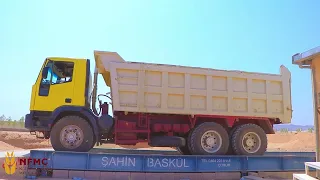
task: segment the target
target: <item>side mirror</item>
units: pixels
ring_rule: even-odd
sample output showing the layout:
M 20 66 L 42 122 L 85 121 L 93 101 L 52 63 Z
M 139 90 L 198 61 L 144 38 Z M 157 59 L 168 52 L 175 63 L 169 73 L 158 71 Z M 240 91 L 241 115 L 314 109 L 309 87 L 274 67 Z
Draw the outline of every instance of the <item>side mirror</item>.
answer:
M 46 79 L 48 74 L 49 68 L 50 67 L 44 67 L 42 71 L 42 78 L 45 79 Z

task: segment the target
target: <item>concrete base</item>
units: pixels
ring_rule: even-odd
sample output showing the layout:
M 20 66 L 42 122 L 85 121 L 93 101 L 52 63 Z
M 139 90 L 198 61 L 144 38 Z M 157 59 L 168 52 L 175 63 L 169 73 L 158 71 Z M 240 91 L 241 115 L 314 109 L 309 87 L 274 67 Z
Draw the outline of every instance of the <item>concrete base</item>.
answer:
M 249 175 L 259 177 L 266 179 L 291 179 L 293 178 L 293 174 L 303 174 L 306 172 L 304 171 L 297 171 L 295 172 L 263 172 L 253 173 L 249 173 Z M 311 171 L 310 174 L 311 176 L 315 176 L 315 171 Z

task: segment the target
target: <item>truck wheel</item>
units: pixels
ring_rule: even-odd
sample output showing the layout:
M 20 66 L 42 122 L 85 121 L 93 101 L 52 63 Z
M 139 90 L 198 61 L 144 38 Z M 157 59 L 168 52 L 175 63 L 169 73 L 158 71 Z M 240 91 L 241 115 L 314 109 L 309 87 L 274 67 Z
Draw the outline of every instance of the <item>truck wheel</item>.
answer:
M 226 129 L 219 124 L 212 122 L 205 122 L 196 127 L 191 134 L 189 141 L 190 150 L 192 154 L 205 155 L 225 155 L 227 152 L 229 144 L 229 137 L 227 132 Z
M 186 138 L 186 145 L 182 147 L 178 147 L 176 148 L 179 153 L 180 151 L 180 154 L 185 155 L 192 155 L 191 151 L 190 150 L 190 144 L 189 146 L 190 142 L 189 144 L 191 136 L 191 135 L 193 131 L 193 129 L 191 129 L 185 138 Z
M 51 143 L 55 151 L 67 151 L 86 152 L 90 150 L 93 146 L 94 142 L 94 138 L 93 131 L 89 123 L 84 119 L 80 117 L 76 116 L 68 116 L 61 118 L 52 128 L 50 137 Z
M 235 131 L 232 136 L 232 143 L 233 151 L 238 155 L 263 155 L 265 152 L 267 148 L 267 138 L 266 134 L 263 129 L 259 126 L 254 124 L 245 124 L 240 126 L 235 130 Z
M 230 130 L 229 135 L 229 145 L 228 150 L 226 154 L 227 155 L 235 155 L 235 152 L 233 151 L 232 142 L 232 136 L 237 128 L 239 127 L 237 126 L 235 127 L 234 127 Z
M 90 150 L 93 149 L 93 148 L 96 144 L 96 140 L 94 140 L 91 146 Z

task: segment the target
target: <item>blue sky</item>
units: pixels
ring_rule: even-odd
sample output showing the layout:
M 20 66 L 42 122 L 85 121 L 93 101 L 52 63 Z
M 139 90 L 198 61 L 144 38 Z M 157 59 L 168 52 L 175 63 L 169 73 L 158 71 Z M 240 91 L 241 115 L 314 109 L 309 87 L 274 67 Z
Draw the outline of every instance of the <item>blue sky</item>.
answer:
M 304 51 L 320 45 L 319 1 L 276 0 L 260 1 L 227 1 L 201 0 L 197 1 L 185 0 L 162 0 L 92 1 L 42 1 L 30 0 L 26 1 L 4 0 L 0 2 L 0 52 L 1 56 L 0 65 L 1 86 L 0 93 L 0 113 L 16 119 L 29 112 L 29 106 L 31 86 L 35 81 L 43 61 L 48 56 L 58 56 L 88 58 L 93 59 L 93 50 L 117 51 L 125 60 L 158 63 L 165 63 L 189 66 L 206 67 L 220 69 L 239 70 L 279 74 L 279 68 L 282 64 L 289 68 L 292 74 L 293 124 L 313 124 L 312 93 L 310 71 L 303 69 L 291 64 L 291 56 L 296 53 Z M 100 88 L 100 93 L 108 90 L 105 88 Z M 99 87 L 105 86 L 101 80 Z

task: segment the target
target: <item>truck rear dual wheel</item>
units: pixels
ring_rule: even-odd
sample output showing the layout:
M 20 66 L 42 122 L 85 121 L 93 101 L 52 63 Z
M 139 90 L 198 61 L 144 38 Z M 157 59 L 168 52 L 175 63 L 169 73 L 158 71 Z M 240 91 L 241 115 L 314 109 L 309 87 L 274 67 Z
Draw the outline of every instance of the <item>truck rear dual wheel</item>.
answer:
M 210 122 L 206 122 L 197 126 L 191 133 L 188 139 L 189 150 L 190 150 L 192 154 L 199 155 L 224 155 L 227 153 L 229 145 L 229 136 L 225 128 L 219 124 L 218 123 Z
M 85 152 L 89 151 L 94 145 L 95 141 L 94 138 L 93 131 L 89 123 L 84 119 L 80 117 L 76 116 L 68 116 L 61 118 L 53 127 L 51 131 L 50 138 L 53 149 L 57 151 L 66 151 Z
M 267 148 L 267 137 L 265 131 L 259 126 L 255 124 L 245 124 L 238 127 L 237 127 L 231 135 L 231 143 L 232 149 L 236 155 L 263 155 L 265 152 Z
M 237 126 L 235 127 L 234 127 L 230 130 L 229 135 L 229 147 L 227 152 L 226 155 L 235 155 L 235 153 L 232 146 L 232 136 L 237 128 L 239 127 Z

